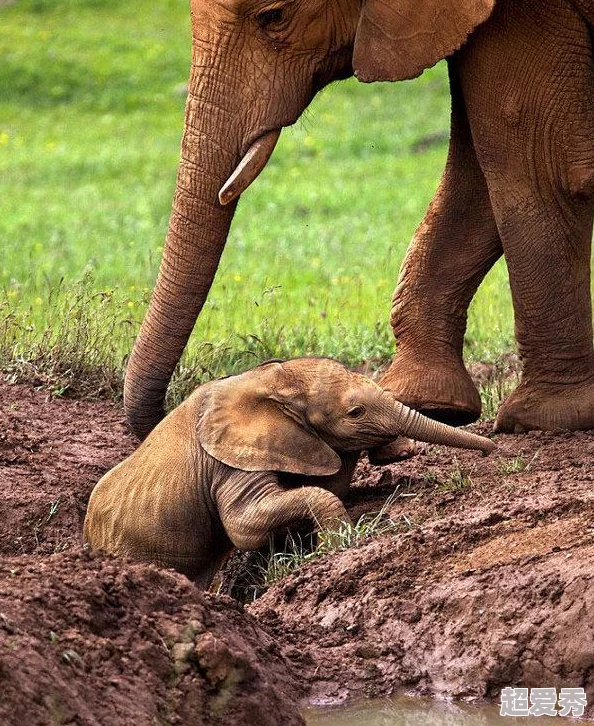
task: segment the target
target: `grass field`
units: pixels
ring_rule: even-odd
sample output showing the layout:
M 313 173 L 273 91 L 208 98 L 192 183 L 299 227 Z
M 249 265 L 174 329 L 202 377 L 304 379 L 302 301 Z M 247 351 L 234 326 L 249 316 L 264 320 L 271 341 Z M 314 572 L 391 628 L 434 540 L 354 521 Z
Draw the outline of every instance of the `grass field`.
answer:
M 81 365 L 110 365 L 117 377 L 133 340 L 157 271 L 172 198 L 182 125 L 190 42 L 188 7 L 186 1 L 119 3 L 114 0 L 20 0 L 13 4 L 0 3 L 0 346 L 4 363 L 70 357 Z M 388 358 L 394 349 L 388 322 L 391 295 L 406 247 L 436 187 L 446 154 L 449 106 L 444 64 L 407 83 L 363 85 L 351 80 L 325 89 L 295 128 L 286 129 L 266 170 L 243 196 L 211 295 L 194 334 L 186 364 L 208 375 L 231 372 L 266 357 L 326 353 L 351 364 Z M 467 352 L 471 359 L 491 359 L 513 346 L 513 323 L 505 268 L 499 264 L 483 285 L 470 311 Z

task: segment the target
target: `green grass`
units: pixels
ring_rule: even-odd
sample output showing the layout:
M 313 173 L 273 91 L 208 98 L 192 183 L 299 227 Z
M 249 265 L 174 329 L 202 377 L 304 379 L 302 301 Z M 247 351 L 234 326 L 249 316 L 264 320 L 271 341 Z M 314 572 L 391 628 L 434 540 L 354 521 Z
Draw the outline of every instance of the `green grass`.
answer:
M 520 454 L 511 459 L 500 459 L 498 470 L 504 475 L 511 475 L 529 471 L 538 457 L 538 452 L 529 459 Z
M 437 490 L 441 492 L 454 492 L 459 493 L 471 488 L 473 483 L 471 475 L 458 460 L 454 456 L 452 469 L 443 480 L 438 482 L 437 486 Z
M 45 324 L 33 325 L 26 306 L 13 305 L 8 299 L 0 300 L 0 362 L 6 374 L 14 381 L 25 379 L 47 388 L 55 395 L 71 394 L 88 397 L 107 396 L 118 397 L 123 385 L 124 352 L 118 360 L 116 353 L 128 348 L 134 323 L 121 318 L 121 311 L 112 293 L 93 290 L 88 280 L 84 279 L 75 285 L 58 284 L 47 297 L 47 306 L 51 311 L 51 317 Z
M 93 309 L 96 342 L 83 335 L 86 347 L 105 346 L 94 355 L 117 372 L 128 353 L 156 275 L 172 198 L 184 110 L 183 88 L 189 64 L 190 38 L 188 4 L 179 0 L 139 1 L 131 5 L 110 0 L 21 0 L 9 5 L 0 3 L 0 299 L 5 322 L 0 358 L 32 361 L 44 342 L 59 345 L 65 310 L 70 310 L 70 326 L 88 323 L 87 303 Z M 394 352 L 388 321 L 390 299 L 406 247 L 436 188 L 446 155 L 449 106 L 445 68 L 442 64 L 411 83 L 362 85 L 353 80 L 333 85 L 318 96 L 302 120 L 284 133 L 265 171 L 242 197 L 213 289 L 192 340 L 185 365 L 206 377 L 239 370 L 262 358 L 325 353 L 352 364 L 370 359 L 385 360 Z M 470 310 L 466 353 L 472 359 L 491 359 L 513 346 L 513 325 L 506 273 L 502 263 L 487 278 Z M 72 309 L 72 295 L 79 298 L 79 308 Z
M 259 551 L 238 553 L 223 579 L 218 585 L 218 591 L 231 595 L 244 602 L 253 601 L 267 589 L 303 565 L 324 556 L 360 546 L 371 539 L 385 535 L 395 536 L 414 528 L 415 524 L 405 515 L 393 520 L 390 515 L 390 508 L 401 495 L 398 485 L 378 511 L 366 513 L 360 516 L 356 522 L 343 522 L 333 529 L 319 529 L 315 536 L 315 546 L 312 546 L 311 538 L 307 537 L 305 542 L 298 536 L 288 533 L 282 546 L 271 536 L 267 547 Z

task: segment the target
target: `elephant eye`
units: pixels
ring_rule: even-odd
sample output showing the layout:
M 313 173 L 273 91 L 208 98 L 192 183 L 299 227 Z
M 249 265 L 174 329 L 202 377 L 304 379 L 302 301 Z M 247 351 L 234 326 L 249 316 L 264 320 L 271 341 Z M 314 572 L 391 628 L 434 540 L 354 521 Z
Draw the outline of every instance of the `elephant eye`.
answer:
M 347 411 L 347 416 L 350 418 L 355 419 L 359 418 L 364 415 L 365 411 L 364 407 L 360 405 L 356 405 L 358 406 L 354 406 Z
M 261 29 L 265 29 L 277 24 L 283 20 L 283 8 L 276 8 L 261 12 L 256 16 L 256 20 Z

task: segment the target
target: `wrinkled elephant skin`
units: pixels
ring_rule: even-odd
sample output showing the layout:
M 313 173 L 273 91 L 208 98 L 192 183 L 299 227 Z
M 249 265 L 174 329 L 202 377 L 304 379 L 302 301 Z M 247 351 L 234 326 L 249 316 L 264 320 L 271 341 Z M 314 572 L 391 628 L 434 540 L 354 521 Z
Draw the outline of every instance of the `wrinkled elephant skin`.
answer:
M 469 302 L 488 271 L 503 254 L 509 270 L 518 348 L 524 368 L 520 384 L 499 410 L 495 429 L 508 432 L 537 428 L 594 428 L 594 359 L 590 289 L 590 255 L 594 182 L 594 70 L 590 35 L 594 6 L 585 0 L 402 0 L 393 4 L 378 0 L 192 0 L 192 65 L 177 186 L 162 262 L 152 299 L 129 362 L 125 385 L 125 406 L 131 428 L 143 439 L 164 416 L 163 402 L 167 386 L 210 289 L 240 194 L 258 175 L 272 152 L 281 129 L 295 122 L 317 92 L 330 82 L 353 75 L 366 82 L 412 78 L 442 58 L 448 57 L 452 103 L 451 138 L 446 168 L 434 199 L 409 248 L 393 298 L 391 321 L 398 345 L 397 356 L 381 383 L 402 401 L 438 419 L 460 424 L 476 419 L 480 412 L 480 397 L 463 364 L 462 354 Z

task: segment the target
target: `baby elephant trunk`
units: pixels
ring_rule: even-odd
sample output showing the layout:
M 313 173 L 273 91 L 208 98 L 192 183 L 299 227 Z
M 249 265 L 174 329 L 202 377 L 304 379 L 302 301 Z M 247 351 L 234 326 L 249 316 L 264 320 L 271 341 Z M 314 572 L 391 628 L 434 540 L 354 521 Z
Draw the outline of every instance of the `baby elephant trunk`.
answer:
M 455 428 L 429 418 L 410 408 L 394 399 L 394 418 L 396 435 L 403 436 L 423 442 L 462 448 L 479 450 L 486 454 L 491 452 L 495 447 L 495 443 L 487 438 L 461 429 Z

